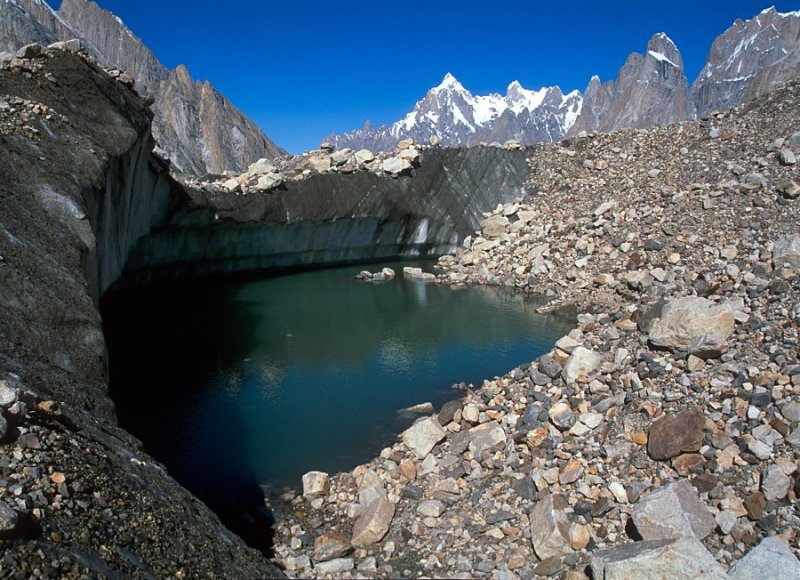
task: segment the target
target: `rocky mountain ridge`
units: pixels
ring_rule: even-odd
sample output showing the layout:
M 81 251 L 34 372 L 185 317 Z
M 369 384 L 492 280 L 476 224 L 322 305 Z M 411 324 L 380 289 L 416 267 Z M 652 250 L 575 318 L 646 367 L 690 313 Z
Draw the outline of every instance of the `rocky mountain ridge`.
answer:
M 45 45 L 74 38 L 80 39 L 85 50 L 105 66 L 122 70 L 134 78 L 140 92 L 153 98 L 155 114 L 153 130 L 163 156 L 171 160 L 176 170 L 191 175 L 240 171 L 259 158 L 271 158 L 284 154 L 259 128 L 208 82 L 195 81 L 183 65 L 170 72 L 145 45 L 112 13 L 87 0 L 63 0 L 57 12 L 42 0 L 8 0 L 0 3 L 0 49 L 12 53 L 22 46 L 34 42 Z
M 771 7 L 748 21 L 738 20 L 713 42 L 706 65 L 690 88 L 684 72 L 681 54 L 674 42 L 664 33 L 655 34 L 650 40 L 644 53 L 632 53 L 621 68 L 616 79 L 602 83 L 598 76 L 593 77 L 582 94 L 576 90 L 564 96 L 558 87 L 549 87 L 534 91 L 525 90 L 516 81 L 510 85 L 507 95 L 472 95 L 450 74 L 424 97 L 404 119 L 376 129 L 367 127 L 339 135 L 333 134 L 326 138 L 338 147 L 365 148 L 376 150 L 391 149 L 399 139 L 412 138 L 421 143 L 433 138 L 451 146 L 469 146 L 484 142 L 518 141 L 526 145 L 544 142 L 553 142 L 585 132 L 605 132 L 625 128 L 639 128 L 665 125 L 705 116 L 715 110 L 725 110 L 764 93 L 800 75 L 800 12 L 779 13 Z M 524 96 L 525 106 L 513 106 L 515 91 Z

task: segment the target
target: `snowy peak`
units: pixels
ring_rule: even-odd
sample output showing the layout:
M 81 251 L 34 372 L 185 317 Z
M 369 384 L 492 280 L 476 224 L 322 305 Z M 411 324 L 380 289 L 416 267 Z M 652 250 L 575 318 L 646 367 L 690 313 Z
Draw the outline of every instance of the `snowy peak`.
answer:
M 654 59 L 659 62 L 666 63 L 680 70 L 684 69 L 680 52 L 675 44 L 664 32 L 654 35 L 648 42 L 646 55 Z
M 436 87 L 432 88 L 430 92 L 436 93 L 448 91 L 466 92 L 462 84 L 449 72 L 443 77 L 443 80 Z

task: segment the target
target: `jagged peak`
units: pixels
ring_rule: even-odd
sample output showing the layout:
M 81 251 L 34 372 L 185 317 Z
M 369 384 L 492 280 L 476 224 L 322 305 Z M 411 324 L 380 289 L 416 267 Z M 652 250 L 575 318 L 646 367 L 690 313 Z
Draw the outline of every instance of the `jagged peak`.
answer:
M 441 91 L 454 90 L 465 90 L 462 84 L 449 72 L 447 72 L 440 83 L 440 84 L 433 88 L 432 91 L 437 92 Z
M 671 38 L 664 32 L 655 33 L 651 39 L 651 42 L 655 40 L 659 41 L 663 41 L 667 42 L 677 49 L 677 46 Z
M 649 41 L 647 47 L 647 57 L 651 57 L 660 62 L 665 62 L 678 69 L 682 69 L 682 58 L 679 50 L 674 42 L 664 33 L 661 32 L 654 35 Z
M 524 89 L 518 80 L 513 80 L 507 87 L 507 93 L 510 93 L 516 91 L 524 90 Z

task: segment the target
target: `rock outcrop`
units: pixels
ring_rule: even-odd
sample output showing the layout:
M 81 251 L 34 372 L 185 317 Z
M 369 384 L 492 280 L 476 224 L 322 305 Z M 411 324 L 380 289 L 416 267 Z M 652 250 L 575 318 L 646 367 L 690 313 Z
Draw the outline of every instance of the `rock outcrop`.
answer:
M 172 161 L 174 169 L 190 175 L 218 174 L 228 170 L 240 171 L 259 158 L 271 158 L 284 154 L 260 129 L 207 81 L 203 83 L 192 79 L 187 69 L 181 66 L 170 72 L 140 39 L 133 34 L 118 17 L 89 0 L 63 0 L 57 13 L 42 0 L 17 0 L 0 4 L 0 50 L 15 52 L 19 47 L 31 43 L 47 44 L 76 38 L 81 40 L 83 49 L 104 66 L 123 71 L 135 79 L 138 92 L 154 99 L 155 116 L 153 129 L 161 154 Z
M 706 64 L 691 87 L 691 97 L 698 117 L 708 116 L 712 111 L 730 109 L 743 102 L 764 94 L 776 87 L 800 76 L 800 11 L 782 14 L 773 7 L 746 21 L 738 20 L 713 42 Z
M 693 108 L 689 99 L 688 82 L 683 70 L 683 62 L 679 50 L 666 34 L 658 33 L 649 40 L 645 54 L 632 53 L 620 70 L 616 80 L 601 84 L 598 78 L 594 77 L 585 90 L 582 113 L 568 132 L 568 137 L 584 132 L 607 132 L 630 127 L 638 128 L 672 124 L 692 117 Z
M 282 573 L 225 528 L 211 511 L 182 488 L 141 447 L 140 443 L 117 426 L 113 405 L 107 393 L 104 340 L 96 304 L 103 290 L 119 275 L 131 245 L 183 199 L 179 188 L 156 158 L 152 157 L 151 114 L 144 100 L 98 66 L 67 51 L 37 49 L 23 53 L 41 55 L 31 59 L 19 58 L 0 73 L 0 201 L 0 396 L 0 482 L 0 538 L 3 574 L 58 577 L 173 576 L 274 577 Z

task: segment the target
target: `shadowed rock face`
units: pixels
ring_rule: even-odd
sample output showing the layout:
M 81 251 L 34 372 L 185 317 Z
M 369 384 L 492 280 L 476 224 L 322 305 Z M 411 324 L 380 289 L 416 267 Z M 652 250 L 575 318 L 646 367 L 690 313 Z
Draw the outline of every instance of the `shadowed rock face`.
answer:
M 631 54 L 619 72 L 617 79 L 601 85 L 596 76 L 592 79 L 585 92 L 582 113 L 570 130 L 568 136 L 576 135 L 582 131 L 591 132 L 607 132 L 623 128 L 641 128 L 676 123 L 691 117 L 693 110 L 688 97 L 688 82 L 684 73 L 682 58 L 677 47 L 665 34 L 659 33 L 651 38 L 644 55 L 636 53 Z
M 705 66 L 692 86 L 691 93 L 698 117 L 703 117 L 715 110 L 725 110 L 770 91 L 777 86 L 800 75 L 800 12 L 784 14 L 776 12 L 774 8 L 769 8 L 754 18 L 747 21 L 738 20 L 713 42 Z
M 136 78 L 138 92 L 154 97 L 153 132 L 159 147 L 179 171 L 192 175 L 223 172 L 227 170 L 240 171 L 259 158 L 272 158 L 284 153 L 259 128 L 208 82 L 202 83 L 192 79 L 187 69 L 181 66 L 170 72 L 143 43 L 113 14 L 86 0 L 64 0 L 57 14 L 46 4 L 37 0 L 17 0 L 16 4 L 3 3 L 0 7 L 4 12 L 0 22 L 0 50 L 14 51 L 22 45 L 34 42 L 45 44 L 80 37 L 87 51 L 102 65 L 122 69 Z
M 0 479 L 19 483 L 20 496 L 0 486 L 0 502 L 16 510 L 21 524 L 3 538 L 3 573 L 28 577 L 36 570 L 49 576 L 166 577 L 180 572 L 198 576 L 241 577 L 280 577 L 280 571 L 227 530 L 210 510 L 190 495 L 141 449 L 141 444 L 117 426 L 113 404 L 107 394 L 104 341 L 95 301 L 112 280 L 118 277 L 130 246 L 181 201 L 181 192 L 151 156 L 150 113 L 145 101 L 94 65 L 74 55 L 56 51 L 32 64 L 44 69 L 27 77 L 20 68 L 0 70 L 0 175 L 0 369 L 0 380 L 8 381 L 23 395 L 29 410 L 14 417 L 13 428 L 0 442 L 0 456 L 11 457 L 19 447 L 18 430 L 37 436 L 42 448 L 0 466 Z M 69 488 L 69 509 L 53 507 L 54 495 L 44 489 L 54 469 Z
M 135 246 L 126 266 L 125 282 L 141 282 L 163 277 L 181 277 L 262 269 L 298 267 L 325 264 L 337 264 L 403 257 L 436 257 L 454 250 L 456 243 L 478 227 L 484 211 L 521 196 L 527 169 L 524 152 L 490 147 L 467 149 L 429 149 L 413 175 L 390 178 L 366 171 L 349 174 L 319 174 L 301 181 L 289 183 L 274 192 L 242 196 L 226 192 L 190 191 L 191 203 L 173 212 L 167 222 L 157 227 Z

